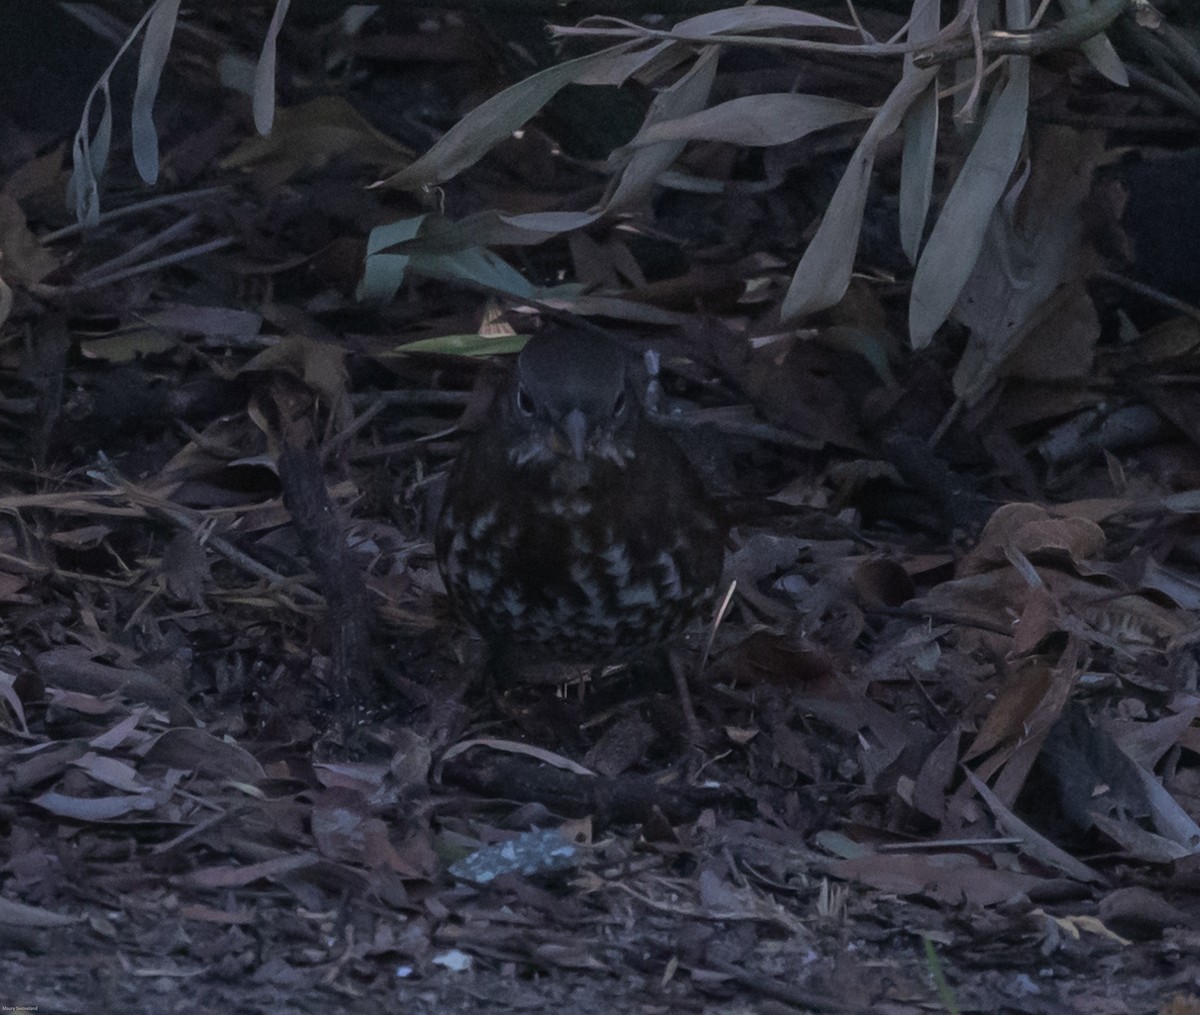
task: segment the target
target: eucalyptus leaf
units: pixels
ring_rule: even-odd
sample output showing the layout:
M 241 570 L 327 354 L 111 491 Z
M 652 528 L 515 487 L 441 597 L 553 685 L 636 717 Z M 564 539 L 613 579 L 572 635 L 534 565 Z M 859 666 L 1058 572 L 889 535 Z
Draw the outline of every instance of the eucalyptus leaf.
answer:
M 139 57 L 138 75 L 131 116 L 131 134 L 134 162 L 142 179 L 149 185 L 156 183 L 159 169 L 157 132 L 153 120 L 153 108 L 177 19 L 180 0 L 157 0 L 151 12 Z
M 1006 189 L 1020 153 L 1025 134 L 1029 91 L 1029 58 L 1015 56 L 1009 60 L 1009 78 L 986 110 L 980 132 L 951 190 L 918 263 L 913 281 L 909 319 L 910 340 L 914 348 L 924 348 L 947 318 L 978 257 L 995 209 Z
M 382 252 L 415 237 L 426 217 L 422 215 L 379 226 L 373 229 L 368 236 L 363 276 L 356 290 L 356 299 L 368 302 L 387 302 L 394 298 L 404 280 L 410 259 L 407 254 L 387 253 Z
M 534 297 L 534 287 L 513 267 L 493 252 L 484 248 L 474 248 L 450 254 L 432 255 L 411 255 L 409 267 L 411 271 L 430 277 L 470 283 L 495 292 L 522 297 Z
M 765 5 L 761 6 L 743 6 L 704 13 L 678 23 L 673 30 L 675 34 L 692 38 L 727 34 L 796 29 L 822 28 L 857 32 L 856 27 L 818 15 L 785 7 Z
M 259 60 L 255 70 L 252 102 L 255 127 L 259 134 L 265 136 L 270 132 L 274 119 L 277 40 L 291 0 L 278 0 L 264 40 Z
M 705 47 L 691 68 L 672 86 L 659 92 L 651 104 L 644 123 L 648 126 L 689 114 L 703 108 L 708 100 L 716 72 L 719 51 L 718 47 Z M 636 150 L 621 173 L 619 181 L 603 206 L 605 212 L 624 210 L 647 196 L 660 175 L 676 159 L 685 144 L 682 140 L 656 144 Z
M 915 102 L 905 118 L 904 141 L 899 192 L 899 229 L 902 248 L 911 263 L 916 264 L 931 203 L 936 164 L 939 111 L 937 96 L 937 83 L 936 78 Z
M 815 131 L 872 116 L 873 110 L 858 104 L 825 96 L 787 93 L 772 93 L 740 97 L 684 116 L 645 126 L 630 143 L 630 148 L 662 141 L 710 140 L 752 146 L 774 146 L 793 142 Z
M 1128 87 L 1129 81 L 1128 74 L 1120 58 L 1106 35 L 1100 33 L 1083 41 L 1079 48 L 1098 73 L 1114 83 L 1123 87 Z M 1092 6 L 1089 0 L 1059 0 L 1060 5 L 1068 16 L 1085 14 Z
M 819 227 L 795 271 L 782 305 L 781 317 L 786 322 L 834 305 L 844 296 L 852 273 L 868 188 L 876 154 L 880 144 L 898 129 L 904 115 L 935 78 L 936 70 L 911 67 L 907 69 L 864 133 L 837 187 Z
M 592 83 L 621 83 L 605 78 L 615 68 L 621 81 L 653 55 L 651 51 L 637 52 L 632 60 L 623 59 L 633 51 L 634 43 L 624 44 L 547 68 L 506 89 L 482 103 L 457 122 L 423 155 L 407 167 L 372 185 L 411 189 L 436 185 L 450 179 L 476 162 L 495 146 L 525 124 L 566 85 L 586 80 Z
M 938 81 L 936 76 L 906 114 L 899 191 L 899 214 L 901 245 L 911 263 L 916 263 L 931 203 L 936 161 L 939 122 Z M 928 41 L 937 35 L 940 24 L 940 5 L 937 0 L 916 0 L 911 13 L 908 40 L 912 42 Z M 905 59 L 906 70 L 914 63 L 911 53 Z

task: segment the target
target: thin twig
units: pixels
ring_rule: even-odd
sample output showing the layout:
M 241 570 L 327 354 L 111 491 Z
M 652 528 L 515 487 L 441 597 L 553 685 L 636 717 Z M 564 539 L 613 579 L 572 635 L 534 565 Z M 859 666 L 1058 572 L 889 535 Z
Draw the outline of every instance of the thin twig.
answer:
M 386 409 L 386 404 L 381 398 L 375 398 L 367 408 L 361 412 L 343 429 L 337 433 L 327 442 L 322 450 L 322 460 L 327 462 L 348 441 L 358 433 L 373 419 Z
M 550 26 L 551 34 L 558 37 L 589 37 L 633 40 L 678 41 L 714 45 L 749 46 L 807 52 L 829 52 L 869 58 L 894 58 L 925 51 L 953 43 L 968 22 L 965 12 L 975 5 L 967 5 L 932 39 L 901 43 L 838 43 L 764 35 L 742 35 L 715 33 L 702 34 L 657 30 L 612 18 L 595 19 L 620 25 L 614 28 Z
M 170 226 L 113 258 L 80 274 L 76 281 L 77 285 L 91 285 L 96 281 L 127 267 L 138 263 L 151 253 L 186 235 L 200 220 L 200 215 L 193 213 L 186 216 Z
M 1092 6 L 1049 27 L 1035 31 L 992 31 L 982 36 L 983 52 L 989 56 L 1000 54 L 1030 56 L 1075 47 L 1086 40 L 1103 32 L 1124 12 L 1130 7 L 1130 0 L 1097 0 Z M 954 39 L 925 45 L 913 59 L 917 67 L 928 67 L 954 61 L 971 55 L 975 47 L 974 40 L 965 35 Z
M 123 478 L 106 462 L 101 470 L 102 478 L 124 494 L 130 502 L 151 513 L 192 534 L 199 541 L 242 570 L 274 587 L 286 586 L 295 593 L 296 598 L 311 604 L 320 604 L 324 602 L 322 595 L 295 580 L 287 578 L 251 557 L 225 539 L 209 530 L 205 516 L 174 504 L 139 487 Z
M 92 290 L 131 277 L 183 262 L 230 246 L 238 242 L 237 237 L 225 236 L 137 265 L 102 276 L 94 278 L 87 282 L 65 287 L 61 289 L 53 288 L 58 294 L 73 295 Z
M 969 123 L 974 120 L 975 112 L 981 92 L 983 78 L 985 74 L 983 40 L 977 13 L 973 11 L 970 23 L 970 39 L 973 47 L 975 71 L 972 76 L 972 82 L 970 91 L 962 106 L 954 115 L 955 119 L 962 123 Z
M 1160 304 L 1195 321 L 1200 322 L 1200 308 L 1170 295 L 1154 287 L 1108 270 L 1101 270 L 1093 273 L 1093 278 L 1116 285 Z
M 138 214 L 157 207 L 180 204 L 190 201 L 234 191 L 231 185 L 222 185 L 152 198 L 103 213 L 99 218 L 97 225 L 103 225 L 122 218 Z M 86 227 L 79 223 L 72 224 L 39 237 L 40 243 L 49 244 L 76 235 L 84 231 Z

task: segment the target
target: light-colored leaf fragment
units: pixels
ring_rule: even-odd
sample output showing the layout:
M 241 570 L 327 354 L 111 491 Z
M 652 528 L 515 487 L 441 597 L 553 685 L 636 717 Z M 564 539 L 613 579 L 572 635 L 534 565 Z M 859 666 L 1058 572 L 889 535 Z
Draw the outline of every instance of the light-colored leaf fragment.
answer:
M 263 47 L 255 71 L 252 103 L 255 126 L 259 134 L 265 136 L 270 132 L 274 117 L 277 39 L 291 0 L 278 0 L 264 40 Z
M 406 254 L 380 252 L 416 236 L 426 216 L 422 215 L 376 227 L 369 233 L 363 276 L 354 296 L 358 301 L 387 302 L 394 298 L 404 280 L 410 257 Z
M 0 697 L 7 705 L 16 720 L 21 732 L 27 734 L 28 732 L 23 704 L 15 689 L 16 677 L 10 672 L 0 669 Z M 0 288 L 4 282 L 0 279 Z M 0 324 L 4 318 L 0 316 Z M 2 300 L 2 293 L 0 293 L 0 300 Z M 0 311 L 4 310 L 0 304 Z
M 104 107 L 100 122 L 97 127 L 96 133 L 89 146 L 88 161 L 94 180 L 98 180 L 106 167 L 111 145 L 113 123 L 112 102 L 107 82 L 105 82 L 101 90 L 104 101 Z
M 253 97 L 256 77 L 260 61 L 251 59 L 243 54 L 234 52 L 224 52 L 218 56 L 215 66 L 218 80 L 222 87 L 235 91 L 248 97 Z
M 691 314 L 668 310 L 645 303 L 617 296 L 595 295 L 582 295 L 567 299 L 556 299 L 550 292 L 538 293 L 540 301 L 557 308 L 569 310 L 582 316 L 601 316 L 641 323 L 679 326 L 691 319 Z
M 150 16 L 139 57 L 138 76 L 131 114 L 131 135 L 134 160 L 140 176 L 149 186 L 156 183 L 159 169 L 157 132 L 153 120 L 153 107 L 176 23 L 180 0 L 157 0 Z
M 77 221 L 90 228 L 98 224 L 100 212 L 98 181 L 105 168 L 111 144 L 112 128 L 112 105 L 106 72 L 85 103 L 81 124 L 74 137 L 72 145 L 73 170 L 67 186 L 67 204 L 74 207 Z M 89 138 L 91 100 L 99 93 L 105 104 L 94 138 Z
M 217 737 L 203 730 L 185 727 L 174 727 L 165 731 L 144 749 L 142 756 L 148 764 L 178 770 L 201 773 L 211 778 L 224 779 L 245 784 L 253 784 L 265 778 L 265 772 L 259 762 L 247 751 L 237 744 Z
M 253 373 L 259 371 L 274 370 L 289 374 L 303 382 L 308 388 L 320 395 L 335 414 L 340 413 L 347 402 L 347 374 L 344 351 L 330 343 L 318 341 L 296 334 L 285 334 L 278 343 L 264 349 L 239 368 L 239 373 Z
M 214 336 L 229 339 L 247 340 L 257 336 L 261 329 L 263 318 L 259 313 L 227 307 L 197 305 L 186 303 L 165 305 L 162 310 L 140 315 L 145 322 L 154 327 L 192 335 Z
M 533 296 L 534 288 L 519 272 L 497 255 L 478 245 L 459 249 L 443 243 L 435 254 L 421 247 L 419 232 L 427 216 L 418 216 L 374 228 L 368 237 L 367 254 L 363 277 L 355 295 L 360 300 L 387 301 L 394 298 L 408 270 L 429 277 L 468 282 L 491 290 L 524 297 Z M 387 252 L 398 245 L 404 253 Z
M 858 104 L 825 96 L 784 93 L 774 93 L 740 97 L 679 118 L 668 120 L 644 127 L 630 143 L 629 148 L 663 141 L 709 140 L 752 146 L 772 146 L 790 143 L 815 131 L 843 123 L 871 117 L 874 111 Z
M 1200 853 L 1200 827 L 1158 779 L 1150 772 L 1138 764 L 1137 771 L 1151 806 L 1151 820 L 1157 833 L 1184 847 L 1189 855 Z
M 581 85 L 620 86 L 630 79 L 654 80 L 667 70 L 691 59 L 691 48 L 679 43 L 666 41 L 647 48 L 637 48 L 628 43 L 618 45 L 593 55 L 599 59 L 581 63 L 573 82 Z
M 1008 80 L 987 109 L 980 132 L 945 203 L 919 261 L 914 275 L 909 316 L 910 340 L 914 348 L 924 348 L 948 316 L 981 251 L 988 226 L 1015 167 L 1025 133 L 1029 88 L 1029 59 L 1024 57 L 1010 58 Z
M 100 822 L 116 820 L 133 812 L 153 810 L 157 805 L 150 793 L 101 797 L 79 797 L 66 795 L 55 791 L 49 791 L 29 801 L 57 816 L 90 822 Z
M 1099 74 L 1121 87 L 1129 87 L 1128 74 L 1121 59 L 1109 39 L 1103 35 L 1097 35 L 1084 41 L 1080 46 L 1082 52 Z
M 881 142 L 895 132 L 906 112 L 925 90 L 936 75 L 936 70 L 914 68 L 903 75 L 864 133 L 837 187 L 815 236 L 804 253 L 791 281 L 781 309 L 782 319 L 786 322 L 831 306 L 839 301 L 845 293 L 851 276 L 874 158 Z

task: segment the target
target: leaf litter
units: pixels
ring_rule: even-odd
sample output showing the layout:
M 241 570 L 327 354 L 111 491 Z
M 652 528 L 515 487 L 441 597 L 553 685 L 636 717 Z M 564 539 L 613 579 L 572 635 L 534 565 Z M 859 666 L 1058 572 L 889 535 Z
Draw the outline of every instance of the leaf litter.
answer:
M 199 37 L 166 31 L 175 9 L 164 4 L 136 91 L 136 136 L 77 169 L 75 200 L 91 227 L 82 241 L 61 202 L 69 171 L 58 161 L 6 155 L 2 229 L 4 482 L 0 492 L 0 599 L 7 646 L 0 670 L 0 959 L 11 1000 L 56 1010 L 463 1011 L 517 1009 L 919 1011 L 939 1005 L 939 976 L 962 1011 L 1195 1011 L 1200 793 L 1194 405 L 1196 317 L 1127 305 L 1095 289 L 1102 239 L 1129 225 L 1090 204 L 1139 118 L 1170 113 L 1152 93 L 1133 104 L 1078 63 L 1008 63 L 954 184 L 931 169 L 938 220 L 921 252 L 909 207 L 904 262 L 898 239 L 866 244 L 858 228 L 894 230 L 872 177 L 901 171 L 893 134 L 938 76 L 914 63 L 889 82 L 843 54 L 855 33 L 818 16 L 763 6 L 700 15 L 657 37 L 644 26 L 591 20 L 579 32 L 626 32 L 619 44 L 514 78 L 477 55 L 495 25 L 397 12 L 327 42 L 374 55 L 346 97 L 282 89 L 271 135 L 257 139 L 246 97 L 208 86 L 188 100 L 168 83 L 177 46 L 185 79 L 214 59 Z M 499 312 L 519 332 L 549 305 L 591 315 L 661 356 L 664 418 L 730 511 L 729 606 L 696 673 L 705 631 L 682 645 L 705 742 L 689 746 L 671 682 L 638 673 L 486 694 L 476 645 L 447 615 L 428 537 L 461 412 L 468 423 L 495 382 L 480 324 Z M 600 84 L 642 94 L 644 123 L 611 141 L 607 163 L 563 152 L 561 98 Z M 1084 120 L 1106 101 L 1128 118 L 1123 127 L 1023 126 L 1059 86 Z M 327 65 L 288 18 L 272 27 L 272 58 L 306 76 Z M 803 41 L 825 31 L 836 60 L 785 47 L 759 63 L 728 56 L 757 40 Z M 75 143 L 109 148 L 111 106 L 131 101 L 105 71 L 101 131 L 85 124 Z M 420 71 L 386 57 L 437 39 L 460 56 Z M 140 207 L 130 164 L 170 179 L 173 199 Z M 255 49 L 267 26 L 243 12 L 208 24 Z M 381 300 L 360 302 L 371 253 L 379 262 Z M 397 250 L 367 244 L 398 221 L 412 223 Z M 1086 55 L 1118 77 L 1106 41 L 1095 36 Z M 869 9 L 879 39 L 902 26 Z M 983 249 L 969 265 L 948 235 Z

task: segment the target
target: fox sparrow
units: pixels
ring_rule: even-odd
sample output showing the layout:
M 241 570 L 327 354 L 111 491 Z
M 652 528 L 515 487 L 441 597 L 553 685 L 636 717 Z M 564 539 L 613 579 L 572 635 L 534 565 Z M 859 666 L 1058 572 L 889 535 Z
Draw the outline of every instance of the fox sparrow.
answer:
M 564 679 L 553 663 L 621 663 L 670 641 L 703 610 L 714 594 L 722 570 L 724 526 L 715 508 L 706 500 L 701 481 L 679 447 L 645 417 L 625 355 L 615 343 L 601 336 L 554 330 L 530 338 L 517 360 L 506 387 L 497 394 L 483 427 L 466 442 L 452 470 L 435 538 L 438 561 L 452 604 L 477 629 L 492 651 L 494 667 L 525 681 Z

